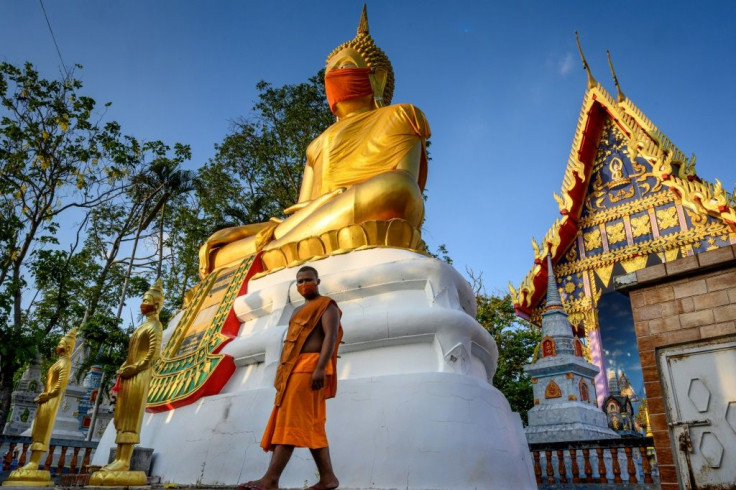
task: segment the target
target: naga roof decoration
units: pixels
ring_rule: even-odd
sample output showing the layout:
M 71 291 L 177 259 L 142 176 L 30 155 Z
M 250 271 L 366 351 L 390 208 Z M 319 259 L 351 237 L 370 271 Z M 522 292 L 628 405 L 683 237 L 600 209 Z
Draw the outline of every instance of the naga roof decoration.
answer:
M 538 308 L 546 293 L 547 271 L 543 264 L 548 253 L 552 258 L 558 279 L 586 270 L 594 258 L 596 264 L 609 263 L 608 278 L 600 278 L 607 283 L 614 263 L 621 262 L 627 272 L 645 267 L 648 254 L 661 252 L 663 259 L 670 260 L 676 256 L 677 250 L 666 250 L 672 246 L 689 247 L 698 240 L 708 239 L 709 233 L 728 236 L 731 242 L 736 242 L 736 203 L 733 196 L 724 190 L 720 181 L 713 184 L 700 179 L 695 172 L 695 156 L 689 159 L 621 92 L 617 84 L 617 101 L 592 76 L 584 61 L 588 77 L 588 83 L 560 193 L 553 194 L 561 213 L 539 244 L 533 238 L 534 265 L 516 290 L 510 283 L 509 288 L 518 315 L 539 322 Z M 627 156 L 634 170 L 626 178 L 621 173 L 622 163 L 617 167 L 609 162 L 610 170 L 623 181 L 636 180 L 638 188 L 647 190 L 633 201 L 624 203 L 624 189 L 615 181 L 605 183 L 601 192 L 601 182 L 591 182 L 602 139 L 608 137 L 621 147 L 619 151 Z M 661 213 L 670 212 L 684 224 L 684 209 L 692 226 L 682 228 L 681 235 L 652 233 L 653 239 L 646 243 L 631 239 L 637 236 L 637 212 L 644 216 L 648 207 L 650 216 L 657 205 L 657 219 L 666 219 Z M 573 263 L 565 258 L 578 243 L 596 244 L 595 229 L 583 234 L 586 242 L 577 237 L 592 225 L 602 227 L 621 236 L 628 246 L 608 247 L 596 257 L 586 257 L 584 253 Z M 594 302 L 601 293 L 593 286 L 588 294 L 563 298 L 568 314 L 590 310 L 591 294 Z M 677 211 L 659 209 L 662 205 L 671 202 L 678 203 Z M 590 201 L 607 204 L 594 212 L 590 209 Z M 613 218 L 622 218 L 622 212 L 628 215 L 618 223 L 613 222 Z M 594 177 L 601 179 L 598 170 Z

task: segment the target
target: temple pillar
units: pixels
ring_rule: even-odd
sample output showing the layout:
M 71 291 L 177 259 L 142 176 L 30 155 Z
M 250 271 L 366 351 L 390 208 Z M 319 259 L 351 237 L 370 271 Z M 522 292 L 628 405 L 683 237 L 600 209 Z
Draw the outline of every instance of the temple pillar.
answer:
M 587 332 L 588 346 L 590 351 L 592 363 L 600 369 L 599 373 L 595 377 L 595 386 L 597 403 L 600 408 L 603 401 L 609 394 L 607 377 L 606 374 L 605 361 L 601 339 L 600 328 L 586 328 Z

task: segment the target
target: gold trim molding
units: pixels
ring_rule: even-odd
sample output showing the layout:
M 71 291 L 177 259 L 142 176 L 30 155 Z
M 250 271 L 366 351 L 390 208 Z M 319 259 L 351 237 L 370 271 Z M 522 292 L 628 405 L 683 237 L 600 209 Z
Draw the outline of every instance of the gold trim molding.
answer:
M 349 226 L 304 239 L 297 242 L 288 243 L 278 248 L 263 252 L 261 259 L 264 266 L 264 272 L 257 274 L 254 278 L 286 268 L 300 265 L 307 261 L 320 260 L 332 255 L 337 255 L 359 250 L 374 248 L 398 248 L 410 250 L 418 253 L 427 254 L 419 231 L 405 220 L 397 219 L 386 221 L 369 221 Z

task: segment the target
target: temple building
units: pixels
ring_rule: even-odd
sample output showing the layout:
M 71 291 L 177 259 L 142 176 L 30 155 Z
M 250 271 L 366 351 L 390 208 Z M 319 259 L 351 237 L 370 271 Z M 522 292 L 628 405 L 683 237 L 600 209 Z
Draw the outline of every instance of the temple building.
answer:
M 622 437 L 641 437 L 645 435 L 639 430 L 637 430 L 637 422 L 632 403 L 632 399 L 627 392 L 625 388 L 622 389 L 620 379 L 614 370 L 610 370 L 608 374 L 609 396 L 603 401 L 603 410 L 605 411 L 609 427 Z M 625 379 L 625 374 L 621 376 Z
M 609 395 L 607 371 L 626 371 L 631 400 L 646 397 L 631 305 L 628 296 L 614 287 L 612 278 L 736 244 L 736 213 L 733 198 L 718 181 L 706 182 L 697 175 L 694 156 L 689 157 L 667 138 L 621 90 L 611 65 L 617 93 L 614 97 L 594 79 L 580 50 L 588 77 L 588 82 L 560 193 L 554 195 L 561 215 L 551 226 L 541 242 L 532 241 L 534 251 L 533 266 L 517 288 L 510 287 L 517 315 L 540 326 L 545 305 L 547 278 L 546 256 L 551 255 L 558 289 L 574 332 L 585 344 L 585 356 L 601 370 L 596 377 L 596 395 L 600 407 Z M 692 305 L 686 302 L 678 307 L 685 313 L 692 310 Z

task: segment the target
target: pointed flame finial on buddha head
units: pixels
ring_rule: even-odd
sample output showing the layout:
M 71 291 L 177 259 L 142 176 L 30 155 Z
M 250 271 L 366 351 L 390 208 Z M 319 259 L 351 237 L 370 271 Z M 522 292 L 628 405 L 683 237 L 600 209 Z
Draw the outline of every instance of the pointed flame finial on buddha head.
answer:
M 159 277 L 155 282 L 143 296 L 143 303 L 154 304 L 156 311 L 156 313 L 160 312 L 163 306 L 164 302 L 164 293 L 163 288 L 162 281 Z
M 367 67 L 371 69 L 370 81 L 374 94 L 375 107 L 380 107 L 391 104 L 394 88 L 394 72 L 390 61 L 386 54 L 375 43 L 370 35 L 367 14 L 367 8 L 364 4 L 356 35 L 352 40 L 343 43 L 333 50 L 327 58 L 326 65 L 326 72 L 345 67 L 363 68 Z

